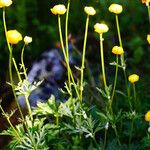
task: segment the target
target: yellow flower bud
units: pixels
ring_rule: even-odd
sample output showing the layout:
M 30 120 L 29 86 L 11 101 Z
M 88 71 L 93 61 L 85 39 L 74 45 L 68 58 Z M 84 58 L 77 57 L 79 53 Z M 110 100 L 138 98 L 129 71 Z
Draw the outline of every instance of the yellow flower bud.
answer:
M 150 45 L 150 34 L 147 35 L 147 40 Z
M 139 76 L 135 74 L 133 74 L 129 76 L 128 79 L 130 83 L 134 83 L 138 81 L 139 81 Z
M 11 5 L 12 4 L 12 0 L 0 0 L 0 8 L 7 7 Z
M 16 30 L 11 30 L 7 31 L 6 35 L 9 43 L 12 44 L 16 44 L 20 41 L 22 40 L 22 35 Z
M 124 53 L 124 51 L 122 47 L 120 46 L 114 46 L 112 49 L 112 53 L 118 55 L 120 55 Z
M 102 23 L 96 23 L 94 26 L 94 31 L 100 34 L 103 33 L 107 32 L 109 29 L 107 25 Z
M 146 121 L 150 122 L 150 111 L 148 111 L 145 115 L 145 121 Z
M 32 42 L 32 37 L 26 36 L 24 38 L 24 43 L 27 45 Z
M 65 5 L 61 4 L 57 5 L 56 5 L 51 9 L 50 9 L 53 14 L 56 15 L 61 15 L 65 14 L 66 10 L 66 9 Z
M 95 15 L 96 14 L 96 10 L 92 7 L 90 7 L 86 6 L 84 9 L 85 13 L 89 15 Z
M 111 4 L 109 7 L 109 11 L 116 14 L 120 14 L 121 13 L 123 9 L 121 5 L 117 4 Z

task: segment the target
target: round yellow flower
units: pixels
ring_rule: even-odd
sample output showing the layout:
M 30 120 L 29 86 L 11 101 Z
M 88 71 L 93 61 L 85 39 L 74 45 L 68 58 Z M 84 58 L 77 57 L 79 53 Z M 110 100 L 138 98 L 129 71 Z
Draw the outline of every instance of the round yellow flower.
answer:
M 12 4 L 12 0 L 0 0 L 0 8 L 7 7 L 11 5 Z
M 148 111 L 145 115 L 145 121 L 146 121 L 150 122 L 150 111 Z
M 138 81 L 139 81 L 139 76 L 135 74 L 133 74 L 129 76 L 128 79 L 130 83 L 134 83 Z
M 65 5 L 61 4 L 57 5 L 56 5 L 51 9 L 50 9 L 53 14 L 56 15 L 61 15 L 65 14 L 66 10 L 66 9 Z
M 149 3 L 150 1 L 150 0 L 142 0 L 142 3 Z
M 94 31 L 100 34 L 107 32 L 109 29 L 107 25 L 102 23 L 96 23 L 94 26 Z
M 90 7 L 86 6 L 84 9 L 85 13 L 89 15 L 95 15 L 96 14 L 96 10 L 92 7 Z
M 123 48 L 120 46 L 114 46 L 112 49 L 112 53 L 118 55 L 122 55 L 124 52 Z
M 121 13 L 123 9 L 121 5 L 117 4 L 111 4 L 109 7 L 109 11 L 116 14 L 120 14 Z
M 147 40 L 150 45 L 150 34 L 147 35 Z
M 7 31 L 6 35 L 9 43 L 12 44 L 16 44 L 20 41 L 22 40 L 22 35 L 16 30 L 11 30 Z
M 27 45 L 32 42 L 32 37 L 26 36 L 24 38 L 24 43 Z

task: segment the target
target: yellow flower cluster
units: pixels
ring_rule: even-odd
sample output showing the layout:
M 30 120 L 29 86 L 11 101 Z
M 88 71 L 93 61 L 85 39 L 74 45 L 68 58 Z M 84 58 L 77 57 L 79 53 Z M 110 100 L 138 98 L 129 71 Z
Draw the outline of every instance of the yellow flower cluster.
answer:
M 12 0 L 0 0 L 0 8 L 7 7 L 11 5 L 12 4 Z
M 147 40 L 150 45 L 150 34 L 147 35 Z
M 109 11 L 116 14 L 120 14 L 123 10 L 122 6 L 118 4 L 111 4 L 109 7 Z
M 122 55 L 124 52 L 123 48 L 120 46 L 114 46 L 112 49 L 112 53 L 116 55 Z
M 86 6 L 84 9 L 85 13 L 88 15 L 95 15 L 96 14 L 96 10 L 92 7 L 90 7 Z
M 145 121 L 146 121 L 150 122 L 150 111 L 148 111 L 145 115 Z
M 54 6 L 54 7 L 50 9 L 53 14 L 56 15 L 61 15 L 65 14 L 66 10 L 66 9 L 65 5 L 61 4 L 57 5 Z
M 6 35 L 9 43 L 12 44 L 16 44 L 20 41 L 22 40 L 22 35 L 16 30 L 11 30 L 7 31 Z
M 138 81 L 139 81 L 139 76 L 135 74 L 133 74 L 129 76 L 128 79 L 130 83 L 134 83 Z
M 100 23 L 96 23 L 94 26 L 94 31 L 100 34 L 105 33 L 109 30 L 108 26 L 106 24 Z

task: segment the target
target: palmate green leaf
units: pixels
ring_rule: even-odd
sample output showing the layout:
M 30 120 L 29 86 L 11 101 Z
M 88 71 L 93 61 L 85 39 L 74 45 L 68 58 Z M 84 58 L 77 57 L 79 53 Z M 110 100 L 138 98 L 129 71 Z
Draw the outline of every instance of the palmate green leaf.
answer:
M 34 114 L 32 115 L 44 116 L 48 116 L 52 114 L 56 114 L 55 113 L 57 110 L 55 101 L 55 97 L 52 95 L 48 101 L 47 103 L 38 102 L 37 105 L 36 109 L 35 107 L 34 109 L 32 113 Z
M 16 133 L 15 134 L 14 130 L 11 129 L 13 128 L 8 128 L 7 130 L 3 130 L 0 134 L 1 135 L 6 135 L 10 136 L 15 137 Z
M 103 97 L 107 98 L 107 95 L 104 90 L 101 89 L 97 87 L 95 88 L 101 93 Z
M 58 109 L 58 113 L 60 117 L 64 116 L 64 115 L 69 117 L 72 118 L 73 118 L 72 111 L 71 113 L 70 107 L 66 106 L 66 104 L 65 103 L 61 103 Z

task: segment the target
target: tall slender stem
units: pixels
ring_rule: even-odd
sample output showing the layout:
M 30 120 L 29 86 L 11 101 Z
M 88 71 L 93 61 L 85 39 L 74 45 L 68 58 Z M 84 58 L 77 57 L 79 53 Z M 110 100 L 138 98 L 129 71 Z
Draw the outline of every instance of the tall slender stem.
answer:
M 62 49 L 62 50 L 64 57 L 67 67 L 67 71 L 68 71 L 71 77 L 75 90 L 78 97 L 79 99 L 79 94 L 77 88 L 75 84 L 74 77 L 73 77 L 71 69 L 68 60 L 67 62 L 67 58 L 65 50 L 62 36 L 61 23 L 60 15 L 58 15 L 58 25 L 59 31 L 60 41 Z
M 100 47 L 101 61 L 102 70 L 103 80 L 106 94 L 107 93 L 108 95 L 108 90 L 106 81 L 105 68 L 104 63 L 104 59 L 103 46 L 103 41 L 102 32 L 100 35 Z
M 148 1 L 146 5 L 147 6 L 148 12 L 148 18 L 150 24 L 150 6 Z
M 134 105 L 137 106 L 136 93 L 135 83 L 133 83 L 133 88 L 134 100 Z
M 114 128 L 115 135 L 116 135 L 119 146 L 121 146 L 121 145 L 118 133 L 116 127 L 116 125 L 114 125 L 113 130 Z
M 118 36 L 120 46 L 123 48 L 121 37 L 120 29 L 119 25 L 119 21 L 117 13 L 115 17 L 116 19 L 116 23 Z M 125 65 L 124 58 L 124 52 L 121 56 L 121 63 L 122 67 L 126 67 L 123 65 Z
M 123 71 L 125 82 L 127 93 L 128 100 L 130 107 L 131 110 L 131 106 L 129 94 L 128 84 L 126 72 L 126 66 L 124 58 L 124 52 L 121 56 L 121 64 Z M 116 13 L 115 19 L 116 17 L 116 22 L 118 37 L 120 46 L 123 48 L 123 46 L 121 36 L 119 22 L 118 16 Z
M 24 60 L 24 53 L 25 43 L 24 45 L 21 52 L 21 62 L 23 70 L 26 80 L 28 80 L 28 79 L 25 67 L 24 62 L 23 58 Z
M 129 146 L 130 146 L 132 138 L 132 134 L 134 122 L 134 119 L 132 119 L 131 124 L 131 126 L 129 138 Z
M 116 87 L 117 80 L 118 72 L 118 55 L 116 55 L 116 67 L 115 76 L 113 89 L 112 94 L 111 101 L 111 105 L 113 101 L 113 100 Z
M 12 58 L 13 63 L 16 70 L 19 81 L 22 82 L 22 81 L 18 68 L 16 63 L 15 58 Z
M 21 108 L 18 102 L 14 87 L 14 84 L 12 74 L 12 49 L 9 43 L 7 36 L 7 29 L 5 17 L 5 8 L 3 8 L 3 23 L 6 39 L 9 52 L 9 71 L 10 81 L 12 88 L 13 93 L 15 100 L 16 103 L 21 117 L 24 122 L 24 117 L 22 112 L 21 109 Z
M 65 31 L 66 45 L 66 56 L 69 63 L 69 55 L 68 42 L 68 20 L 69 14 L 70 4 L 70 0 L 68 0 L 67 10 L 66 13 L 66 18 L 65 27 Z M 68 77 L 68 81 L 70 92 L 71 90 L 71 84 L 70 73 L 71 72 L 67 71 Z
M 87 37 L 88 31 L 89 19 L 89 15 L 87 15 L 86 23 L 85 30 L 84 40 L 83 49 L 82 58 L 81 71 L 81 76 L 80 83 L 81 81 L 80 86 L 80 99 L 82 103 L 83 86 L 83 79 L 84 75 L 85 61 L 85 55 L 86 49 Z
M 106 150 L 107 138 L 107 129 L 105 129 L 104 140 L 104 150 Z

